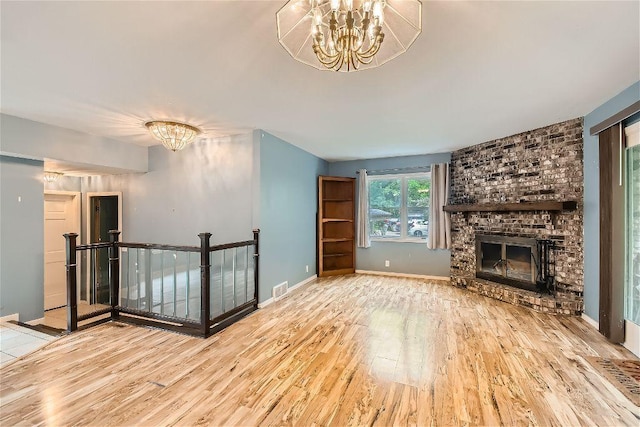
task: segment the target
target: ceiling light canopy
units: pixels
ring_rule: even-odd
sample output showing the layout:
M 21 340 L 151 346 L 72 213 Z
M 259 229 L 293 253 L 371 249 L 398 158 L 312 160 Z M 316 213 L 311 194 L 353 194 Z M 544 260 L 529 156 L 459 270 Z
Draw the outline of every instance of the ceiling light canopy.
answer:
M 347 72 L 377 67 L 405 52 L 415 40 L 421 32 L 421 2 L 417 0 L 290 0 L 276 13 L 278 38 L 283 47 L 297 60 L 322 70 L 331 70 Z
M 150 121 L 144 124 L 154 138 L 160 141 L 166 148 L 175 152 L 182 149 L 188 144 L 194 140 L 196 136 L 200 133 L 199 129 L 191 125 L 172 121 Z
M 44 181 L 49 182 L 49 183 L 57 181 L 62 175 L 63 177 L 63 173 L 50 171 L 45 171 L 43 177 Z

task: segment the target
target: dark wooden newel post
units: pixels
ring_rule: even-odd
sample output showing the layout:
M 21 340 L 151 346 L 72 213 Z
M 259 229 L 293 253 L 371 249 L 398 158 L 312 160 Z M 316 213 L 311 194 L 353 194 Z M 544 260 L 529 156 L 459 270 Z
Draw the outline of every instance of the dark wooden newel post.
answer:
M 76 247 L 78 234 L 74 233 L 63 234 L 66 241 L 66 270 L 67 292 L 67 330 L 70 332 L 77 330 L 77 276 Z
M 259 237 L 260 229 L 254 229 L 253 231 L 255 244 L 254 245 L 254 274 L 255 296 L 255 307 L 259 306 L 258 305 L 259 291 Z
M 111 245 L 109 247 L 109 280 L 110 288 L 111 308 L 112 306 L 111 315 L 112 319 L 117 318 L 119 315 L 117 308 L 119 304 L 119 281 L 120 275 L 119 252 L 119 246 L 118 246 L 120 231 L 116 230 L 110 230 L 109 232 Z
M 201 240 L 201 321 L 202 333 L 204 337 L 208 337 L 210 329 L 210 243 L 211 233 L 200 233 L 199 236 Z

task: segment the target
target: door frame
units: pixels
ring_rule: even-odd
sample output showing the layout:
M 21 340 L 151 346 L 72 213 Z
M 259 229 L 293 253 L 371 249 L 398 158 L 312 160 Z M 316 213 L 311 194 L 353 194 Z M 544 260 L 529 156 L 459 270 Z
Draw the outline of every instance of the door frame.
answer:
M 115 191 L 113 192 L 89 192 L 85 193 L 85 219 L 86 217 L 85 226 L 85 243 L 89 244 L 91 226 L 92 218 L 90 211 L 90 200 L 92 197 L 111 196 L 117 196 L 118 200 L 118 224 L 121 232 L 120 237 L 120 241 L 122 241 L 124 232 L 123 234 L 122 213 L 122 192 Z
M 74 191 L 50 190 L 44 190 L 44 199 L 48 195 L 71 196 L 73 205 L 72 210 L 75 214 L 75 219 L 73 229 L 68 231 L 77 233 L 80 238 L 81 234 L 81 217 L 82 213 L 81 202 L 82 193 Z M 44 276 L 43 278 L 43 308 L 44 306 Z M 80 296 L 80 290 L 78 287 L 77 291 L 77 295 L 78 301 Z M 79 278 L 80 269 L 77 269 L 77 274 Z M 78 264 L 80 261 L 78 259 Z M 43 208 L 44 211 L 44 205 Z M 44 228 L 44 222 L 43 225 Z
M 625 333 L 624 342 L 621 344 L 637 356 L 640 357 L 640 326 L 626 319 L 626 312 L 623 317 L 624 319 Z M 626 156 L 628 148 L 638 145 L 640 130 L 640 122 L 634 122 L 636 123 L 624 127 L 624 140 L 625 138 L 624 153 L 625 157 L 624 164 L 627 165 Z M 628 236 L 628 223 L 625 223 L 625 264 L 628 262 L 626 251 L 628 248 L 628 243 L 626 240 L 626 236 Z M 626 299 L 626 282 L 628 278 L 625 265 L 625 275 L 624 298 Z M 625 222 L 628 221 L 628 210 L 626 204 L 626 195 L 625 197 Z M 629 172 L 625 169 L 625 186 L 630 185 L 626 181 Z M 626 307 L 626 300 L 624 306 Z
M 117 196 L 118 204 L 118 223 L 121 234 L 119 240 L 122 241 L 123 232 L 122 213 L 122 192 L 118 191 L 112 191 L 108 192 L 86 192 L 85 195 L 84 205 L 85 205 L 84 211 L 85 217 L 85 243 L 89 244 L 91 234 L 92 216 L 90 210 L 91 205 L 90 201 L 92 197 L 111 196 Z M 87 297 L 87 303 L 89 303 L 89 299 L 91 282 L 91 276 L 88 271 L 91 267 L 91 263 L 90 260 L 87 264 L 87 272 L 85 280 L 86 293 Z

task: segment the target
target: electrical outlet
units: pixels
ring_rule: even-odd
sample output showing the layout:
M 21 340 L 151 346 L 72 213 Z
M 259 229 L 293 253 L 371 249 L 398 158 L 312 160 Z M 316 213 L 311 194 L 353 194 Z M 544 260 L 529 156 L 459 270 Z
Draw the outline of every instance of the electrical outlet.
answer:
M 307 264 L 305 267 L 307 274 L 309 271 L 309 267 Z
M 385 260 L 385 267 L 389 267 L 390 266 L 390 262 L 389 260 Z

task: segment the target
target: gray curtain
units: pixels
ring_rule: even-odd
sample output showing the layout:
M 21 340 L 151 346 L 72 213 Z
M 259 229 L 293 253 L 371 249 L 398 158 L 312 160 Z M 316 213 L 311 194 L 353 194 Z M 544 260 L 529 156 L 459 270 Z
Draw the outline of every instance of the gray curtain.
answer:
M 368 186 L 368 178 L 366 169 L 360 169 L 358 179 L 358 195 L 357 218 L 356 229 L 357 247 L 364 248 L 370 247 L 369 224 L 369 209 Z
M 443 206 L 448 203 L 449 195 L 449 165 L 445 163 L 431 165 L 431 178 L 430 207 L 429 228 L 427 245 L 429 249 L 449 249 L 451 246 L 451 231 L 449 213 L 443 211 Z

